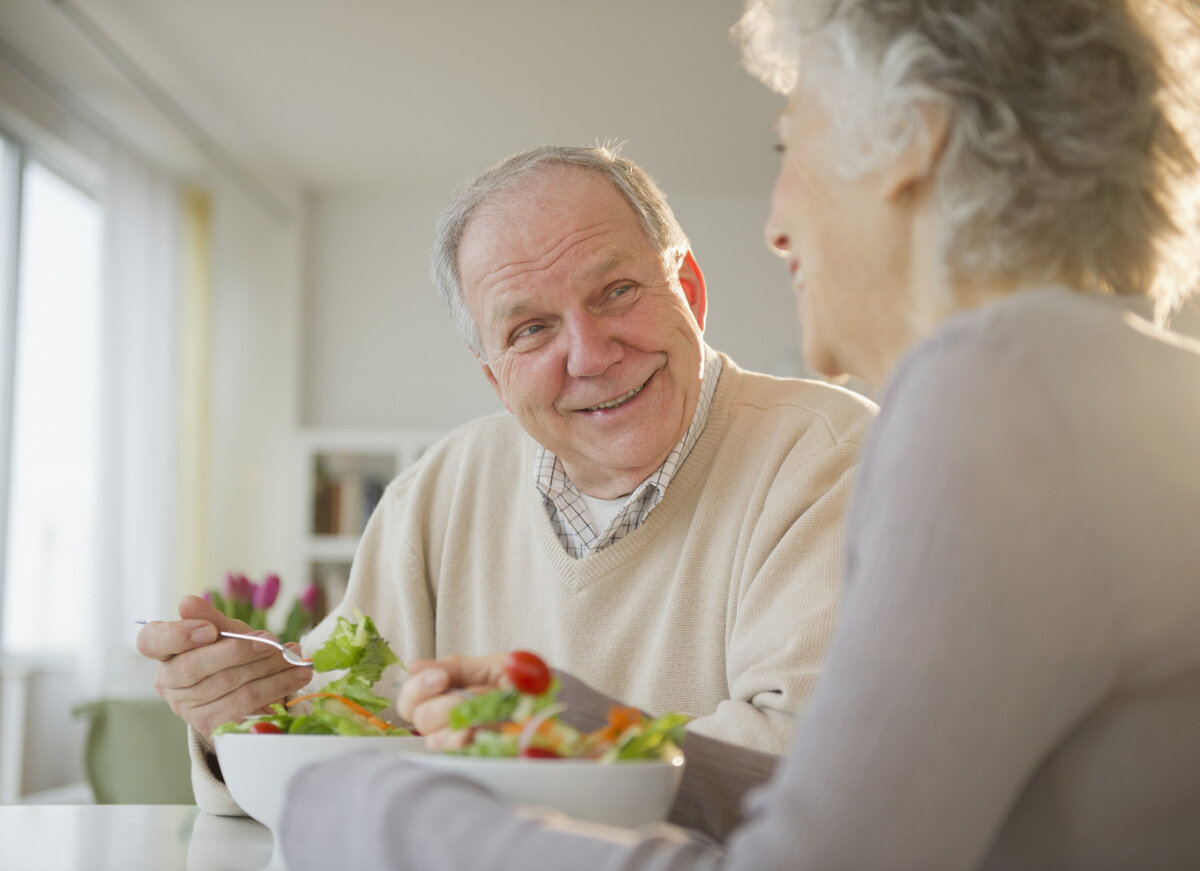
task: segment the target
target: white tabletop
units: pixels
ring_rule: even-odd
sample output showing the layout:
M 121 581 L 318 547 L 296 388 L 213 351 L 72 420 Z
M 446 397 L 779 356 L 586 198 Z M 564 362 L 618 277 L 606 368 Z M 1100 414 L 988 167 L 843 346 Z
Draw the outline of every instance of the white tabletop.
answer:
M 285 867 L 280 857 L 273 855 L 273 840 L 268 829 L 249 818 L 218 817 L 200 812 L 195 806 L 165 805 L 0 805 L 0 871 L 267 871 L 282 871 Z

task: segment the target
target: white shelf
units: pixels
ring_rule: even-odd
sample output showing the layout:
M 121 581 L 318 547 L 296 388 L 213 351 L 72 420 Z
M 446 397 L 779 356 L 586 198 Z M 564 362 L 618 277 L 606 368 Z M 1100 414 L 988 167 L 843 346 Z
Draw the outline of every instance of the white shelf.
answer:
M 297 438 L 297 459 L 298 479 L 301 483 L 294 524 L 297 531 L 296 559 L 292 574 L 298 590 L 314 580 L 321 580 L 332 603 L 339 598 L 371 506 L 391 479 L 420 458 L 426 448 L 444 435 L 446 431 L 431 429 L 376 429 L 313 428 L 300 431 Z M 318 500 L 318 488 L 323 488 L 322 498 Z
M 359 536 L 351 535 L 310 535 L 306 537 L 304 546 L 306 555 L 311 561 L 344 561 L 349 562 L 353 557 L 359 541 Z

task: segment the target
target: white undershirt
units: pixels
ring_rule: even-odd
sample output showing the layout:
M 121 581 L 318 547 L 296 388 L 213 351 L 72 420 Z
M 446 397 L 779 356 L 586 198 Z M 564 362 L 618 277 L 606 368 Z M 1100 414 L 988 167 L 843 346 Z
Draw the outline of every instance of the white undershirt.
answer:
M 581 493 L 583 501 L 587 508 L 593 529 L 602 537 L 612 521 L 617 515 L 628 499 L 628 494 L 612 499 L 601 499 Z

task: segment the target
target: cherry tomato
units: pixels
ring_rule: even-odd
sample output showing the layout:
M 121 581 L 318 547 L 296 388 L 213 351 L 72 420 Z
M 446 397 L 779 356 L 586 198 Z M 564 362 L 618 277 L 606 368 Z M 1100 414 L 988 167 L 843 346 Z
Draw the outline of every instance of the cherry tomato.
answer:
M 279 726 L 269 721 L 257 721 L 250 728 L 251 733 L 266 734 L 278 734 L 284 732 Z
M 520 751 L 520 756 L 524 758 L 549 759 L 559 759 L 563 758 L 552 750 L 535 746 L 530 746 Z
M 552 676 L 550 669 L 540 657 L 530 651 L 519 650 L 508 653 L 504 665 L 506 674 L 513 685 L 519 692 L 535 695 L 543 693 L 550 687 Z

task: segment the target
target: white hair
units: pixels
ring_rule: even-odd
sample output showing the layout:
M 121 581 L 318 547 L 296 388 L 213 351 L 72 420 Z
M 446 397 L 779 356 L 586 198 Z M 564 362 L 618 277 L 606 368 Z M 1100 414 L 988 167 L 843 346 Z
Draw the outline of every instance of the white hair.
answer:
M 919 109 L 932 104 L 946 106 L 950 124 L 936 182 L 942 217 L 944 265 L 953 276 L 1011 285 L 1058 279 L 1085 290 L 1150 296 L 1164 318 L 1200 281 L 1200 93 L 1200 15 L 1194 0 L 751 0 L 733 32 L 749 71 L 783 94 L 802 83 L 823 94 L 831 113 L 845 174 L 861 173 L 926 131 Z
M 650 242 L 665 262 L 686 252 L 690 244 L 659 187 L 641 167 L 619 154 L 619 146 L 597 145 L 593 146 L 544 146 L 514 155 L 494 165 L 459 189 L 437 222 L 430 260 L 430 277 L 450 312 L 456 330 L 470 349 L 483 360 L 484 354 L 477 327 L 464 298 L 458 264 L 458 251 L 461 238 L 471 220 L 482 208 L 552 167 L 577 167 L 595 173 L 609 181 L 633 208 Z

